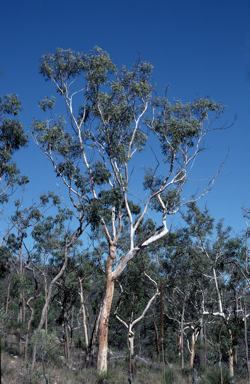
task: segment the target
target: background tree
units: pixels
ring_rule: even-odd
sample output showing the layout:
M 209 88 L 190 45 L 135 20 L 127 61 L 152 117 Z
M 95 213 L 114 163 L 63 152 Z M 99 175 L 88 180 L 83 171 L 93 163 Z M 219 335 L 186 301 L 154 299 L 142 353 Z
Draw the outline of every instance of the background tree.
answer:
M 28 181 L 27 176 L 21 176 L 20 171 L 13 159 L 13 154 L 21 148 L 27 146 L 28 140 L 27 136 L 24 132 L 22 125 L 18 119 L 11 117 L 13 116 L 17 116 L 22 109 L 21 104 L 16 94 L 10 94 L 0 97 L 0 189 L 0 203 L 2 204 L 9 201 L 9 197 L 14 191 L 15 185 L 25 185 Z
M 223 220 L 216 225 L 216 240 L 211 239 L 213 226 L 213 220 L 209 214 L 208 210 L 201 212 L 197 206 L 193 203 L 189 205 L 189 212 L 184 217 L 189 226 L 191 236 L 194 250 L 203 254 L 203 258 L 207 259 L 207 268 L 203 271 L 203 275 L 207 280 L 207 288 L 201 290 L 202 296 L 202 315 L 211 315 L 220 318 L 225 326 L 227 333 L 227 348 L 229 360 L 229 365 L 230 375 L 233 376 L 234 372 L 234 367 L 237 363 L 237 354 L 236 349 L 237 339 L 236 335 L 239 329 L 239 313 L 242 318 L 242 308 L 239 308 L 239 289 L 240 285 L 239 274 L 231 262 L 235 257 L 240 261 L 242 258 L 242 240 L 236 237 L 234 238 L 230 237 L 231 227 L 223 229 Z M 219 334 L 223 335 L 221 326 Z M 202 263 L 203 268 L 206 263 Z
M 28 182 L 27 176 L 21 176 L 19 170 L 15 161 L 13 161 L 13 154 L 21 148 L 27 146 L 28 141 L 27 134 L 25 134 L 21 123 L 16 117 L 22 109 L 21 107 L 21 103 L 18 99 L 18 96 L 14 94 L 7 94 L 0 98 L 0 204 L 3 205 L 8 202 L 10 197 L 14 192 L 16 186 L 25 186 Z M 0 250 L 1 254 L 0 261 L 0 273 L 2 277 L 8 272 L 8 260 L 11 255 L 6 246 L 6 239 L 16 223 L 12 223 L 6 224 L 6 228 L 4 230 L 4 223 L 2 226 L 0 241 Z M 0 215 L 0 220 L 6 219 L 4 215 L 4 210 L 1 208 Z

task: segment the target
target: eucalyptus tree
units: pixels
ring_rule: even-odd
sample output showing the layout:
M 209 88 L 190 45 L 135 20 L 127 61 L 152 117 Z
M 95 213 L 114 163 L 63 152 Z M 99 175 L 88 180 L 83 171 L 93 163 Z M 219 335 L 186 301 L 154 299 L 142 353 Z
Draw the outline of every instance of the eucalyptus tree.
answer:
M 99 371 L 107 371 L 107 356 L 108 324 L 114 289 L 114 282 L 124 270 L 130 260 L 144 248 L 162 238 L 168 233 L 167 216 L 176 213 L 188 200 L 183 201 L 183 190 L 188 180 L 188 175 L 196 158 L 203 149 L 203 139 L 211 129 L 211 123 L 222 114 L 224 106 L 205 97 L 186 104 L 178 100 L 171 104 L 165 94 L 161 97 L 155 96 L 156 89 L 151 79 L 153 66 L 139 59 L 129 70 L 125 65 L 119 70 L 106 52 L 96 46 L 89 54 L 57 49 L 55 54 L 48 53 L 41 58 L 40 73 L 54 85 L 57 94 L 64 99 L 67 118 L 63 116 L 54 117 L 55 98 L 46 97 L 38 103 L 45 114 L 45 121 L 33 120 L 33 139 L 51 162 L 58 177 L 60 177 L 68 190 L 68 200 L 64 194 L 65 201 L 75 218 L 85 226 L 91 225 L 92 229 L 100 226 L 108 246 L 105 263 L 106 285 L 100 320 L 99 347 L 97 367 Z M 158 224 L 137 244 L 135 240 L 136 231 L 151 209 L 158 212 Z M 142 151 L 149 150 L 151 144 L 156 147 L 148 154 L 157 153 L 156 166 L 145 169 L 145 181 L 139 183 L 136 174 L 142 173 L 141 168 L 145 159 Z M 124 231 L 128 231 L 129 245 L 125 251 L 119 251 L 119 243 Z M 213 178 L 198 197 L 190 199 L 195 200 L 207 193 L 213 183 Z M 141 192 L 145 190 L 140 198 L 135 197 Z M 156 173 L 157 161 L 160 165 Z
M 57 205 L 57 210 L 54 216 L 50 215 L 45 217 L 37 223 L 32 232 L 32 236 L 34 241 L 34 251 L 33 255 L 35 268 L 43 275 L 45 286 L 45 299 L 36 333 L 39 334 L 46 322 L 49 306 L 53 291 L 55 285 L 63 275 L 67 267 L 72 246 L 76 244 L 78 239 L 82 233 L 84 229 L 81 221 L 79 221 L 77 226 L 74 231 L 67 230 L 67 227 L 71 219 L 70 213 L 65 209 L 61 208 L 60 203 L 60 199 L 52 194 Z M 33 372 L 36 360 L 37 337 L 35 337 L 32 359 L 31 369 Z M 49 270 L 48 263 L 51 264 L 56 263 L 55 269 L 55 273 L 46 274 L 46 270 Z M 42 195 L 44 204 L 49 201 L 51 193 Z
M 27 146 L 28 141 L 27 134 L 25 134 L 21 122 L 16 118 L 12 118 L 17 116 L 22 109 L 20 100 L 18 100 L 18 96 L 14 94 L 7 94 L 0 98 L 0 203 L 2 204 L 8 202 L 10 195 L 14 193 L 15 186 L 27 184 L 28 180 L 27 176 L 21 176 L 15 161 L 13 161 L 13 156 L 16 151 L 23 147 Z
M 122 302 L 123 297 L 123 293 L 124 293 L 122 285 L 120 284 L 121 293 L 117 308 L 116 309 L 114 313 L 115 316 L 117 320 L 127 328 L 127 341 L 129 349 L 130 357 L 129 372 L 129 376 L 132 383 L 132 377 L 134 380 L 132 369 L 132 359 L 134 356 L 134 346 L 135 332 L 133 329 L 136 324 L 144 318 L 151 305 L 156 298 L 160 293 L 159 294 L 157 283 L 148 275 L 144 272 L 145 275 L 155 287 L 155 291 L 154 293 L 149 299 L 145 307 L 138 317 L 134 318 L 134 305 L 133 301 L 135 300 L 135 295 L 129 295 L 130 297 L 130 301 L 132 298 L 132 310 L 129 317 L 129 320 L 125 320 L 118 312 L 123 301 Z
M 202 313 L 202 292 L 207 289 L 208 285 L 205 275 L 211 265 L 209 259 L 205 258 L 201 251 L 195 248 L 192 239 L 193 233 L 192 229 L 188 227 L 184 227 L 170 234 L 165 246 L 165 254 L 160 260 L 164 271 L 166 288 L 164 291 L 164 312 L 170 321 L 174 321 L 178 329 L 178 342 L 177 351 L 181 359 L 183 370 L 184 366 L 184 354 L 185 349 L 184 344 L 184 336 L 186 335 L 188 349 L 190 353 L 190 367 L 193 367 L 195 352 L 195 344 L 199 335 L 202 340 L 204 321 L 204 317 Z M 205 231 L 211 230 L 209 223 L 207 223 Z
M 11 230 L 5 242 L 5 243 L 12 255 L 12 257 L 10 261 L 12 266 L 12 280 L 13 278 L 13 271 L 16 271 L 15 281 L 17 285 L 16 286 L 19 296 L 18 308 L 17 323 L 24 326 L 25 320 L 25 309 L 27 302 L 24 291 L 27 280 L 24 271 L 29 269 L 30 259 L 30 250 L 27 244 L 27 239 L 29 231 L 38 223 L 44 212 L 45 207 L 41 201 L 39 204 L 33 203 L 29 208 L 23 208 L 23 200 L 19 199 L 14 201 L 15 209 L 13 214 L 8 218 L 6 220 Z M 7 297 L 6 309 L 8 305 L 9 297 Z M 30 306 L 28 306 L 29 310 Z
M 29 182 L 27 176 L 21 176 L 20 171 L 16 163 L 13 159 L 13 155 L 21 148 L 27 146 L 28 141 L 27 134 L 25 134 L 21 122 L 16 118 L 21 110 L 22 112 L 21 102 L 16 94 L 6 94 L 0 98 L 0 204 L 3 205 L 9 201 L 10 196 L 14 193 L 17 186 L 23 186 Z M 0 272 L 3 276 L 7 272 L 8 258 L 10 253 L 6 247 L 6 240 L 10 232 L 13 228 L 14 224 L 7 226 L 5 230 L 3 225 L 0 237 L 0 251 L 1 255 L 0 262 Z M 4 210 L 0 210 L 1 219 L 4 219 Z
M 75 324 L 77 315 L 82 315 L 83 321 L 83 325 L 84 333 L 86 349 L 86 366 L 89 362 L 89 351 L 91 348 L 91 344 L 88 340 L 90 325 L 87 320 L 87 313 L 89 314 L 89 310 L 87 311 L 87 306 L 90 307 L 90 298 L 85 296 L 87 291 L 90 294 L 93 290 L 89 281 L 96 268 L 95 264 L 92 261 L 88 252 L 80 252 L 78 248 L 82 245 L 80 241 L 77 241 L 71 248 L 69 252 L 67 266 L 64 273 L 55 283 L 56 287 L 54 294 L 51 300 L 54 305 L 56 301 L 59 305 L 59 309 L 57 312 L 57 324 L 63 325 L 64 331 L 64 335 L 65 355 L 69 365 L 71 360 L 70 351 L 70 346 L 74 330 L 79 328 L 80 322 L 78 318 L 77 328 Z M 62 261 L 62 253 L 58 251 L 50 261 L 50 279 L 53 279 L 57 273 L 58 267 Z M 69 319 L 71 316 L 71 322 Z
M 221 320 L 221 327 L 219 333 L 219 350 L 221 350 L 221 336 L 223 332 L 224 325 L 228 336 L 224 338 L 228 355 L 229 367 L 230 375 L 233 376 L 235 368 L 237 364 L 237 333 L 239 333 L 241 319 L 243 318 L 243 306 L 241 302 L 241 289 L 240 274 L 235 265 L 230 262 L 236 258 L 240 260 L 241 247 L 239 239 L 230 237 L 230 228 L 223 229 L 221 221 L 216 225 L 216 240 L 203 249 L 205 255 L 211 259 L 212 263 L 211 272 L 206 275 L 213 282 L 214 288 L 208 296 L 204 294 L 203 309 L 203 314 L 208 315 Z M 220 358 L 222 356 L 220 351 Z
M 155 279 L 157 279 L 157 269 L 155 263 L 152 259 L 152 255 L 150 255 L 149 249 L 142 251 L 139 257 L 135 257 L 129 264 L 126 271 L 123 272 L 117 280 L 117 288 L 119 285 L 119 289 L 115 291 L 115 308 L 114 315 L 117 320 L 127 328 L 127 342 L 131 357 L 133 357 L 134 353 L 135 334 L 138 332 L 132 329 L 143 319 L 159 294 L 158 285 Z M 140 334 L 140 341 L 142 336 L 147 336 Z M 122 332 L 124 334 L 124 327 Z M 141 350 L 142 345 L 140 347 Z
M 234 372 L 234 363 L 237 359 L 237 355 L 235 351 L 237 341 L 235 336 L 236 332 L 239 327 L 239 320 L 243 315 L 243 306 L 240 300 L 241 284 L 241 276 L 235 263 L 236 259 L 241 266 L 244 263 L 242 243 L 242 239 L 238 237 L 231 237 L 231 227 L 224 228 L 222 219 L 215 227 L 215 240 L 213 237 L 213 220 L 206 208 L 202 213 L 195 203 L 190 203 L 188 214 L 183 216 L 189 226 L 194 248 L 203 254 L 203 259 L 207 260 L 207 267 L 203 274 L 207 281 L 207 289 L 201 289 L 202 299 L 202 315 L 211 317 L 221 319 L 222 323 L 219 333 L 219 345 L 223 326 L 225 326 L 227 333 L 227 349 L 230 375 L 233 376 Z

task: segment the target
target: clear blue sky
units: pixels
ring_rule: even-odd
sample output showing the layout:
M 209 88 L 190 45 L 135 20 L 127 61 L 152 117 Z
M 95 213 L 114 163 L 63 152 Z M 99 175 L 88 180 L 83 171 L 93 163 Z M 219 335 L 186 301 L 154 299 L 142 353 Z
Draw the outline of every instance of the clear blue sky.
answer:
M 228 159 L 211 193 L 203 199 L 201 205 L 206 204 L 217 221 L 224 216 L 226 225 L 232 225 L 236 232 L 246 227 L 241 210 L 242 205 L 250 206 L 250 77 L 250 10 L 250 0 L 212 0 L 208 1 L 194 0 L 97 0 L 88 1 L 80 0 L 0 0 L 1 23 L 0 27 L 1 45 L 0 68 L 0 94 L 17 93 L 25 110 L 19 117 L 27 132 L 33 117 L 39 116 L 37 101 L 46 95 L 51 95 L 52 87 L 38 74 L 39 58 L 47 52 L 54 53 L 57 47 L 79 51 L 88 51 L 97 45 L 106 50 L 117 64 L 131 66 L 140 51 L 143 60 L 152 62 L 154 69 L 154 77 L 160 92 L 163 86 L 170 84 L 168 97 L 181 99 L 185 102 L 192 100 L 196 96 L 209 96 L 229 106 L 221 122 L 232 122 L 234 115 L 238 116 L 236 123 L 231 129 L 223 132 L 217 132 L 209 137 L 207 142 L 209 149 L 197 166 L 196 178 L 212 176 L 230 150 Z M 40 193 L 50 189 L 55 189 L 55 178 L 49 163 L 31 141 L 29 149 L 20 151 L 16 158 L 23 174 L 27 174 L 31 180 L 29 192 L 31 198 L 37 199 Z

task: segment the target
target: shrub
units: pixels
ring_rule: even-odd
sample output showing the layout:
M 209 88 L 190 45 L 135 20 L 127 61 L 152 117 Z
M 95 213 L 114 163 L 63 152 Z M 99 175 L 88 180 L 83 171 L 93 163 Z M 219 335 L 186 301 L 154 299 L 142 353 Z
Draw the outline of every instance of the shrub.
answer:
M 234 377 L 230 376 L 229 370 L 227 368 L 223 367 L 222 372 L 222 382 L 221 379 L 221 370 L 219 369 L 213 369 L 208 372 L 205 377 L 203 381 L 204 384 L 221 384 L 221 383 L 225 384 L 229 384 L 233 382 L 234 381 Z

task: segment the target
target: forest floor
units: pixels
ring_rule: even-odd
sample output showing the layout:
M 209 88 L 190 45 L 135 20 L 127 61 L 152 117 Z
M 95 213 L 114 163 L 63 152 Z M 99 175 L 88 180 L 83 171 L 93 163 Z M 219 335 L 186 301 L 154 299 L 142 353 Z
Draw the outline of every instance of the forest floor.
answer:
M 71 359 L 74 363 L 68 367 L 65 363 L 65 358 L 61 355 L 59 350 L 57 362 L 48 361 L 43 365 L 41 361 L 37 362 L 35 370 L 31 375 L 29 372 L 30 364 L 25 364 L 23 356 L 16 354 L 6 350 L 2 352 L 1 365 L 2 380 L 1 384 L 91 384 L 98 384 L 102 383 L 117 384 L 128 384 L 128 361 L 119 359 L 109 361 L 109 366 L 107 374 L 100 376 L 94 368 L 83 368 L 83 354 L 76 351 L 72 354 Z M 144 363 L 137 362 L 137 375 L 133 383 L 138 384 L 163 384 L 163 377 L 160 364 L 149 359 L 143 359 Z M 167 368 L 166 371 L 168 378 L 167 384 L 173 383 L 192 384 L 192 379 L 191 375 L 182 376 L 176 368 Z
M 30 375 L 30 364 L 25 364 L 23 354 L 18 354 L 16 348 L 6 348 L 1 355 L 1 384 L 99 384 L 103 383 L 108 384 L 128 384 L 128 363 L 127 359 L 111 358 L 109 361 L 109 366 L 107 374 L 100 376 L 94 368 L 84 368 L 84 353 L 81 349 L 73 348 L 71 355 L 71 364 L 67 364 L 63 355 L 63 351 L 59 348 L 52 353 L 54 354 L 46 357 L 44 365 L 39 357 L 34 372 Z M 153 359 L 137 359 L 137 374 L 133 384 L 164 384 L 162 368 L 160 363 Z M 193 375 L 192 370 L 188 369 L 182 371 L 179 365 L 166 366 L 165 377 L 165 384 L 191 384 L 193 381 Z M 204 384 L 221 384 L 221 379 L 217 372 L 210 381 L 205 373 L 200 377 L 198 377 L 197 383 Z M 246 377 L 242 378 L 234 378 L 233 383 L 244 384 L 248 382 Z M 228 378 L 224 379 L 223 384 L 229 384 Z

